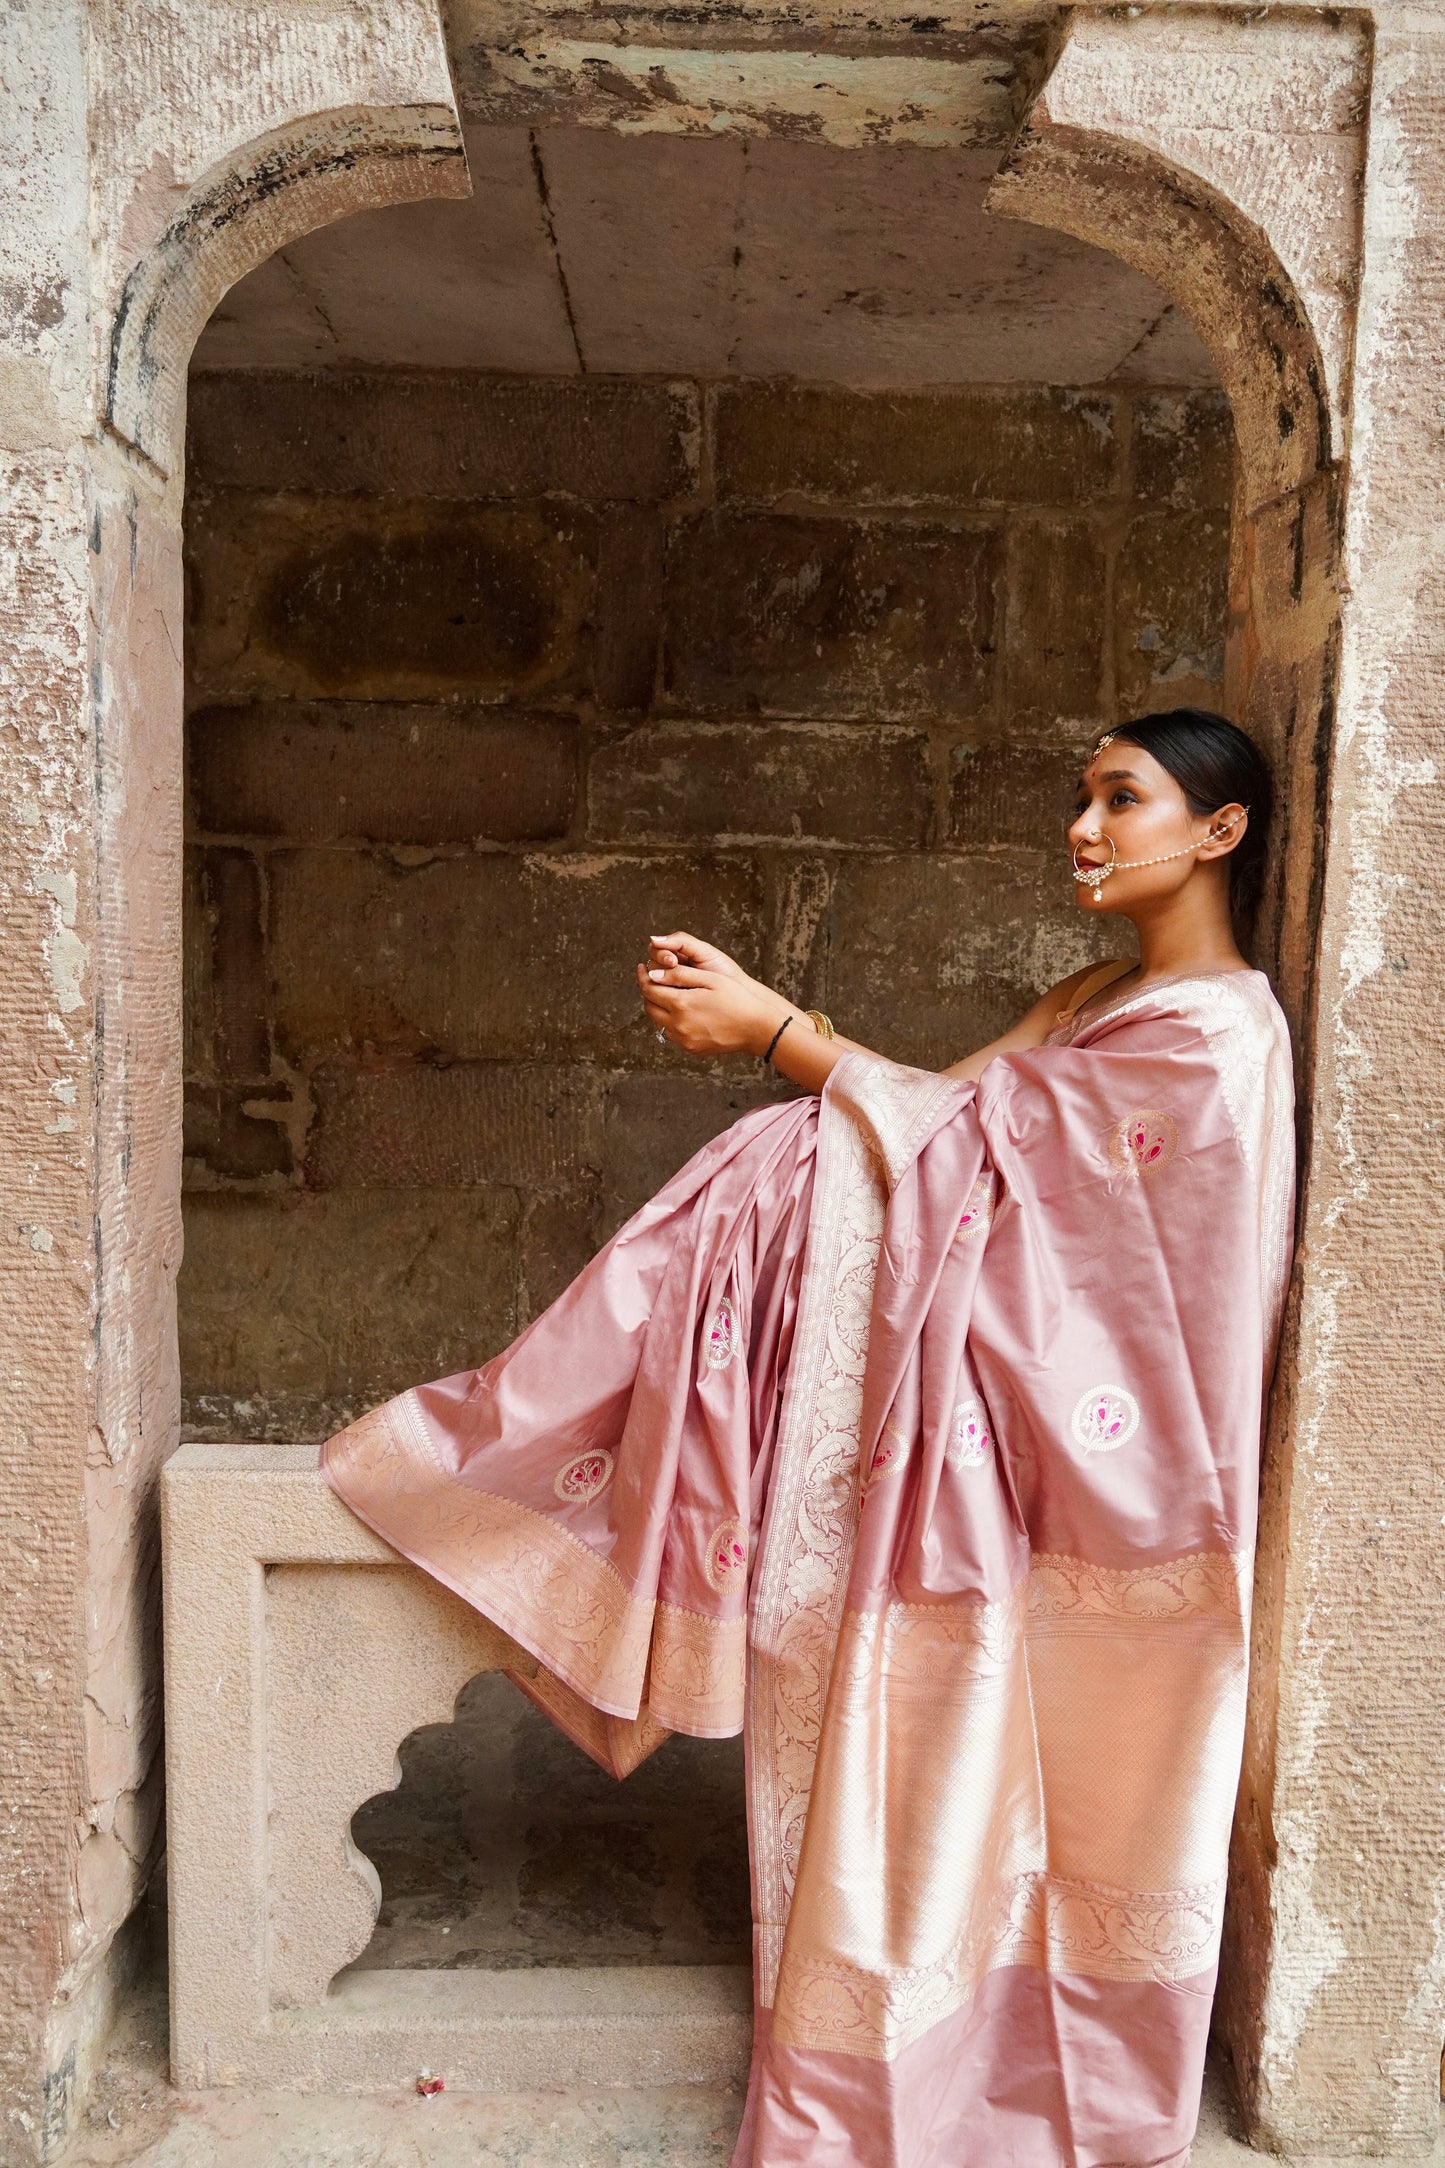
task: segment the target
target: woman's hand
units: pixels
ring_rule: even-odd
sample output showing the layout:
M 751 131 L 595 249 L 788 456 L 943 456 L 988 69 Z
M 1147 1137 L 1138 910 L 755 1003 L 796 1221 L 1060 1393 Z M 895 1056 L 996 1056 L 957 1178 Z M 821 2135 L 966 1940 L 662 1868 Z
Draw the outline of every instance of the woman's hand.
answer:
M 684 933 L 650 937 L 648 963 L 636 968 L 645 1011 L 655 1028 L 665 1032 L 671 1044 L 690 1054 L 748 1053 L 761 1056 L 785 1017 L 799 1015 L 782 997 L 748 976 L 726 952 Z
M 720 948 L 685 933 L 649 936 L 648 968 L 666 970 L 680 966 L 687 966 L 712 972 L 721 977 L 746 980 L 748 976 L 737 963 Z

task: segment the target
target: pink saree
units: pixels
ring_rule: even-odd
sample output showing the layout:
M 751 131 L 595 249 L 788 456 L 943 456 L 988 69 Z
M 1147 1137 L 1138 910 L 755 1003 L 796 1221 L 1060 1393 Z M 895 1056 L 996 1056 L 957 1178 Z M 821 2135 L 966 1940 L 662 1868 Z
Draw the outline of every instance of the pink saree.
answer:
M 746 1734 L 757 2007 L 753 2068 L 733 2168 L 1157 2168 L 1186 2159 L 1196 2119 L 1241 1747 L 1261 1406 L 1289 1260 L 1294 1154 L 1288 1035 L 1263 975 L 1250 973 L 1178 979 L 1065 1023 L 1040 1050 L 994 1059 L 976 1086 L 852 1055 L 822 1095 L 754 1113 L 707 1146 L 623 1229 L 543 1317 L 484 1368 L 408 1391 L 328 1442 L 322 1462 L 331 1486 L 387 1541 L 484 1612 L 520 1644 L 517 1682 L 600 1763 L 622 1777 L 669 1732 Z

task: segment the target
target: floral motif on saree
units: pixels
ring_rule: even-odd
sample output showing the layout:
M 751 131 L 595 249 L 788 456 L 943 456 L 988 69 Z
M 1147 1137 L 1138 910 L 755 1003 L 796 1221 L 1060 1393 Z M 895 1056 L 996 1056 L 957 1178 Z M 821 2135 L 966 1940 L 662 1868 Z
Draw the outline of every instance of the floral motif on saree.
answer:
M 615 1464 L 612 1453 L 599 1448 L 574 1456 L 565 1462 L 554 1481 L 555 1494 L 564 1502 L 584 1502 L 600 1495 L 611 1479 Z
M 865 1490 L 885 1476 L 901 1472 L 909 1449 L 910 1439 L 900 1424 L 890 1421 L 885 1427 L 871 1458 L 864 1485 Z
M 1171 1116 L 1158 1110 L 1142 1110 L 1131 1114 L 1113 1126 L 1109 1139 L 1109 1152 L 1114 1164 L 1128 1173 L 1143 1176 L 1157 1172 L 1169 1163 L 1178 1147 L 1178 1128 Z
M 736 1330 L 730 1301 L 725 1297 L 718 1304 L 709 1328 L 706 1345 L 706 1360 L 709 1367 L 715 1369 L 725 1368 L 731 1362 L 736 1351 Z
M 948 1458 L 954 1468 L 975 1468 L 985 1465 L 992 1450 L 992 1438 L 984 1411 L 976 1397 L 960 1402 L 954 1411 Z
M 1138 1402 L 1122 1386 L 1093 1387 L 1078 1402 L 1073 1411 L 1070 1427 L 1074 1440 L 1085 1454 L 1112 1451 L 1123 1445 L 1138 1429 L 1140 1418 Z
M 959 1221 L 956 1237 L 959 1241 L 975 1240 L 986 1234 L 993 1215 L 993 1182 L 991 1174 L 982 1174 L 974 1184 Z
M 708 1544 L 705 1563 L 706 1576 L 712 1587 L 720 1593 L 745 1586 L 748 1556 L 748 1540 L 746 1527 L 739 1520 L 729 1520 L 715 1530 Z

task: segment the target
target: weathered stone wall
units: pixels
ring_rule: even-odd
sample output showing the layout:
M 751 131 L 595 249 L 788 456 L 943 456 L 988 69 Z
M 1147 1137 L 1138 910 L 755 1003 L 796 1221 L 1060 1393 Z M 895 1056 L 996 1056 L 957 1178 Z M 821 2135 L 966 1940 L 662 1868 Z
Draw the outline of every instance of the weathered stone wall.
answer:
M 1037 989 L 1118 937 L 1078 919 L 1059 846 L 1077 753 L 1107 721 L 1149 705 L 1221 697 L 1232 435 L 1219 394 L 1021 387 L 883 396 L 769 385 L 384 374 L 202 374 L 192 386 L 188 532 L 187 1184 L 181 1331 L 189 1435 L 300 1438 L 323 1434 L 404 1383 L 484 1359 L 552 1298 L 602 1238 L 705 1138 L 773 1088 L 752 1063 L 699 1065 L 657 1045 L 642 1020 L 630 971 L 649 931 L 683 924 L 722 940 L 752 969 L 903 1060 L 940 1064 L 996 1033 Z
M 252 10 L 240 38 L 234 9 L 205 0 L 40 0 L 0 16 L 0 140 L 7 210 L 0 246 L 0 670 L 4 688 L 0 855 L 7 956 L 0 1013 L 0 1182 L 7 1232 L 0 1249 L 7 1354 L 0 1386 L 0 1577 L 7 1594 L 0 1761 L 6 1810 L 0 1849 L 0 2162 L 54 2156 L 137 1947 L 122 1931 L 162 1847 L 156 1476 L 180 1429 L 173 1284 L 180 1253 L 180 1029 L 175 977 L 181 837 L 181 476 L 168 465 L 191 339 L 227 283 L 343 196 L 345 209 L 465 184 L 435 0 L 324 0 Z M 223 217 L 208 190 L 221 161 Z M 122 313 L 133 337 L 111 340 Z

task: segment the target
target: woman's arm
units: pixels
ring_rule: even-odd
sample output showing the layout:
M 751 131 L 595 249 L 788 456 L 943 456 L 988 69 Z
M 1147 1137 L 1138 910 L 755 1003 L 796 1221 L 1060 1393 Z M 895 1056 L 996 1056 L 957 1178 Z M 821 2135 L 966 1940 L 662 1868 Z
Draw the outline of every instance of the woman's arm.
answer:
M 750 1053 L 761 1058 L 772 1043 L 772 1067 L 806 1091 L 820 1092 L 834 1066 L 845 1053 L 857 1051 L 879 1058 L 874 1051 L 840 1035 L 822 1038 L 804 1012 L 747 974 L 724 952 L 685 933 L 649 937 L 649 962 L 636 970 L 649 1021 L 683 1051 L 696 1054 Z M 942 1072 L 952 1077 L 975 1081 L 995 1055 L 1037 1047 L 1054 1026 L 1059 1012 L 1093 967 L 1087 967 L 1044 994 L 1008 1033 Z
M 683 1051 L 696 1054 L 749 1053 L 762 1058 L 773 1041 L 772 1067 L 805 1090 L 819 1092 L 839 1059 L 848 1051 L 870 1052 L 841 1037 L 823 1038 L 803 1011 L 748 975 L 726 953 L 685 933 L 650 937 L 648 964 L 638 966 L 637 974 L 648 1019 Z

